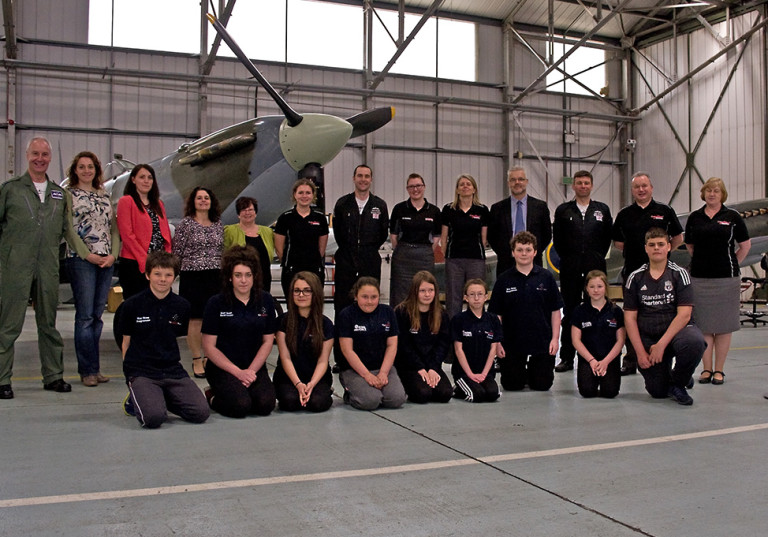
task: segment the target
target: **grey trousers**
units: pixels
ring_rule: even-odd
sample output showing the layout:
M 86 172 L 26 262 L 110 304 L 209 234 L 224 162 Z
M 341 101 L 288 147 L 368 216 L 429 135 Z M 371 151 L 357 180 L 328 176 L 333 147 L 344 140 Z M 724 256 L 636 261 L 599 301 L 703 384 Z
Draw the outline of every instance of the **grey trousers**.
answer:
M 388 384 L 381 389 L 370 386 L 353 368 L 340 372 L 340 381 L 349 395 L 349 403 L 355 408 L 363 410 L 374 410 L 380 407 L 391 408 L 398 408 L 406 402 L 406 394 L 395 368 L 393 366 L 388 375 Z M 380 370 L 371 370 L 372 374 L 377 375 Z

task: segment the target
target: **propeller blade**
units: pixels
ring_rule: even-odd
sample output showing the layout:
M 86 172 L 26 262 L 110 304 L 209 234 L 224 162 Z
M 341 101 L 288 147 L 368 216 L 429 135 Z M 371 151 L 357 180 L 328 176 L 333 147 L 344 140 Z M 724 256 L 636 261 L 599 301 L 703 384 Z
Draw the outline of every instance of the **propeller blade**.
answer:
M 378 129 L 388 123 L 395 115 L 395 111 L 394 107 L 383 107 L 366 111 L 355 115 L 345 120 L 353 126 L 353 130 L 350 138 L 365 135 Z
M 291 127 L 298 125 L 304 119 L 301 115 L 291 108 L 288 104 L 276 91 L 266 79 L 258 70 L 233 39 L 228 33 L 223 25 L 211 14 L 206 14 L 209 20 L 225 42 L 236 56 L 273 99 L 282 111 Z

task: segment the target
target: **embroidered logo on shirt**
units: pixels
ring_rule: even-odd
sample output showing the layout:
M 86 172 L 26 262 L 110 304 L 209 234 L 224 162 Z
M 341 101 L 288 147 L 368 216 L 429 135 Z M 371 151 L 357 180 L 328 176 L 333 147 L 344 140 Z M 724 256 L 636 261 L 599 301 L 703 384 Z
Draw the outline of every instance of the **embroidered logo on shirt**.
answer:
M 139 316 L 141 317 L 137 317 L 135 322 L 138 323 L 144 323 L 151 322 L 151 318 L 147 316 Z
M 63 199 L 63 193 L 57 190 L 51 190 L 51 198 L 59 200 Z
M 651 219 L 662 221 L 664 220 L 664 216 L 662 215 L 651 215 Z
M 477 220 L 479 220 L 481 219 L 480 215 L 476 215 L 472 214 L 474 215 L 470 215 L 469 214 L 470 218 Z
M 494 332 L 492 331 L 485 331 L 486 339 L 492 340 L 494 337 Z
M 435 220 L 432 218 L 425 218 L 424 220 L 427 222 L 432 222 Z
M 505 292 L 508 293 L 510 293 L 517 292 L 517 288 L 513 286 L 514 287 L 510 287 L 506 288 Z
M 366 326 L 362 325 L 359 325 L 355 324 L 353 328 L 353 331 L 356 332 L 366 332 L 367 330 Z
M 673 284 L 671 281 L 667 280 L 664 284 L 664 290 L 667 292 L 669 292 L 673 290 L 674 289 Z
M 385 322 L 387 323 L 382 323 L 381 327 L 382 326 L 384 328 L 385 332 L 389 332 L 391 330 L 391 326 L 389 322 Z
M 589 321 L 584 321 L 586 322 L 582 322 L 581 325 L 582 329 L 585 328 L 591 327 L 592 325 L 593 324 Z
M 267 314 L 266 308 L 262 306 L 258 314 L 256 314 L 260 317 L 265 317 L 269 316 Z
M 371 210 L 371 214 L 373 219 L 379 219 L 381 212 L 379 208 L 377 207 L 373 207 Z
M 465 337 L 472 337 L 473 335 L 474 334 L 470 331 L 463 330 L 462 332 L 462 336 Z
M 594 216 L 595 218 L 598 222 L 602 222 L 603 220 L 603 215 L 601 211 L 597 210 L 594 212 Z
M 642 291 L 643 291 L 647 290 L 647 286 L 645 285 L 644 285 L 639 289 Z
M 176 326 L 180 326 L 182 324 L 179 318 L 179 314 L 174 314 L 169 320 L 169 324 Z
M 725 221 L 720 220 L 716 222 L 721 225 L 728 226 L 730 225 L 730 222 L 726 221 Z
M 616 319 L 609 319 L 607 323 L 610 328 L 615 328 L 617 327 L 617 323 Z
M 221 311 L 220 313 L 220 317 L 224 317 L 228 318 L 230 317 L 234 317 L 233 312 L 229 311 Z

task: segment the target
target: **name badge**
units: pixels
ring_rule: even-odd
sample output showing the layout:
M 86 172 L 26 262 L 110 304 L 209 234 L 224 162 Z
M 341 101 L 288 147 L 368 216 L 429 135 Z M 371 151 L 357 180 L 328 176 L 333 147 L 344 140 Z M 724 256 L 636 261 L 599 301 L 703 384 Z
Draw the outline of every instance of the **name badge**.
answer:
M 62 200 L 63 198 L 63 193 L 57 190 L 51 190 L 51 198 L 53 199 Z

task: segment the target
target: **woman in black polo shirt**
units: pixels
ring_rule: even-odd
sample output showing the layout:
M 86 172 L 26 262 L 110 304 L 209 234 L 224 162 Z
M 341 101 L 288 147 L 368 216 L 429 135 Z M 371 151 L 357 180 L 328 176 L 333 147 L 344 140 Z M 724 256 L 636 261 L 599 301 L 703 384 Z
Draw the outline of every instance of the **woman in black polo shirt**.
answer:
M 748 254 L 751 244 L 746 226 L 738 212 L 723 205 L 727 198 L 727 191 L 721 178 L 709 178 L 701 188 L 701 198 L 706 204 L 689 215 L 685 230 L 686 246 L 692 257 L 690 271 L 694 295 L 693 319 L 704 335 L 707 346 L 702 357 L 703 368 L 699 383 L 724 384 L 724 365 L 731 341 L 732 333 L 740 328 L 739 316 L 740 278 L 739 264 Z
M 441 220 L 440 209 L 426 200 L 424 179 L 418 174 L 413 173 L 408 176 L 406 187 L 409 199 L 395 205 L 390 218 L 390 236 L 393 249 L 391 268 L 389 304 L 395 307 L 407 297 L 414 275 L 420 271 L 434 272 L 435 262 L 434 250 L 438 247 L 441 234 Z
M 275 408 L 275 389 L 267 373 L 266 359 L 272 349 L 276 324 L 275 304 L 271 295 L 261 289 L 261 273 L 259 260 L 254 248 L 246 246 L 234 246 L 223 253 L 222 260 L 223 292 L 213 296 L 208 302 L 203 315 L 202 336 L 203 348 L 208 359 L 205 369 L 210 388 L 205 394 L 212 409 L 225 416 L 240 418 L 253 414 L 266 416 Z
M 328 366 L 330 353 L 333 346 L 333 323 L 322 313 L 324 300 L 323 287 L 318 277 L 313 272 L 303 271 L 296 274 L 290 283 L 287 299 L 287 312 L 280 317 L 278 331 L 276 337 L 280 358 L 273 376 L 273 380 L 280 408 L 284 411 L 295 411 L 304 409 L 314 412 L 324 412 L 332 406 L 332 376 Z
M 444 206 L 441 214 L 442 222 L 441 247 L 445 256 L 446 276 L 446 309 L 451 318 L 461 311 L 464 283 L 471 279 L 485 279 L 485 246 L 490 214 L 488 208 L 479 202 L 477 183 L 471 175 L 463 174 L 457 179 L 455 198 L 453 202 Z
M 325 215 L 311 206 L 316 200 L 317 188 L 310 179 L 303 178 L 296 181 L 293 186 L 292 194 L 295 204 L 293 208 L 279 216 L 275 225 L 274 235 L 275 249 L 282 266 L 281 284 L 287 300 L 289 294 L 291 281 L 294 275 L 301 271 L 308 271 L 317 275 L 322 283 L 325 279 L 324 260 L 329 231 L 328 224 Z

